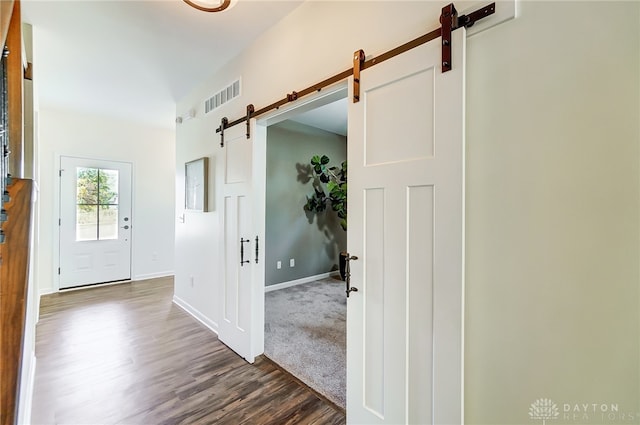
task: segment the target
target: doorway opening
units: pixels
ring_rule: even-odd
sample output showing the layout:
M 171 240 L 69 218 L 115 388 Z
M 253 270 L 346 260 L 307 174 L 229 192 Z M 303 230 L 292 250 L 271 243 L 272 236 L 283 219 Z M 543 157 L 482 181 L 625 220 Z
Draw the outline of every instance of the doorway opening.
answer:
M 308 103 L 268 122 L 266 130 L 265 263 L 265 305 L 264 354 L 306 384 L 340 407 L 346 408 L 346 302 L 345 285 L 339 275 L 339 253 L 346 250 L 346 230 L 340 225 L 341 219 L 328 201 L 326 211 L 316 212 L 304 206 L 317 190 L 323 190 L 329 196 L 326 183 L 313 174 L 311 161 L 314 156 L 326 156 L 329 160 L 325 168 L 341 167 L 347 156 L 347 87 L 331 95 Z

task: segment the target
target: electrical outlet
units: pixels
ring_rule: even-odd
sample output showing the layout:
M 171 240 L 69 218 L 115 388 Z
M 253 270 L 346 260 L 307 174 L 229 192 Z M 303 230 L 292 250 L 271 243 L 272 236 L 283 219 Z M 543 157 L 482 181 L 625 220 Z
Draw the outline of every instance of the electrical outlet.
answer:
M 158 259 L 158 254 L 157 252 L 153 252 L 152 255 L 152 261 L 157 261 Z
M 281 269 L 282 267 L 282 263 L 281 261 L 277 261 L 276 267 L 278 268 L 276 269 Z
M 291 258 L 293 259 L 290 259 L 290 267 L 295 267 L 295 259 Z

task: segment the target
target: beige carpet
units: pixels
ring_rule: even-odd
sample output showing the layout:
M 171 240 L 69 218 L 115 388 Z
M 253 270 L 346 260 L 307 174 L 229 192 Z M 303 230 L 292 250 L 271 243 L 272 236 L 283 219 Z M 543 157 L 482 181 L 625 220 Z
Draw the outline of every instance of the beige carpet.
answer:
M 266 293 L 265 304 L 265 355 L 311 387 L 342 408 L 346 406 L 346 299 L 344 282 L 338 279 L 330 278 Z

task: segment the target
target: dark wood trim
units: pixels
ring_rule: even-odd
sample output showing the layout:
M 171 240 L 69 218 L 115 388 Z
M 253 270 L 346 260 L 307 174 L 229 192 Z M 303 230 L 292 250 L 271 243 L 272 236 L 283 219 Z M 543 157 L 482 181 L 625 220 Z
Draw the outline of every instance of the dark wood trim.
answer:
M 0 368 L 2 372 L 0 378 L 0 425 L 13 425 L 16 421 L 18 397 L 20 385 L 20 381 L 28 283 L 31 226 L 32 220 L 32 197 L 33 185 L 32 180 L 14 179 L 13 184 L 8 187 L 10 201 L 5 204 L 8 220 L 4 222 L 2 228 L 6 236 L 5 244 L 0 244 Z
M 9 160 L 9 172 L 15 177 L 23 177 L 24 146 L 23 145 L 23 76 L 24 74 L 22 56 L 22 28 L 20 8 L 20 0 L 15 0 L 14 6 L 8 33 L 6 46 L 9 48 L 9 54 L 7 58 L 7 76 L 8 114 L 9 146 L 11 153 Z
M 0 38 L 1 36 L 0 51 L 4 46 L 5 44 L 13 9 L 14 4 L 14 0 L 0 0 Z

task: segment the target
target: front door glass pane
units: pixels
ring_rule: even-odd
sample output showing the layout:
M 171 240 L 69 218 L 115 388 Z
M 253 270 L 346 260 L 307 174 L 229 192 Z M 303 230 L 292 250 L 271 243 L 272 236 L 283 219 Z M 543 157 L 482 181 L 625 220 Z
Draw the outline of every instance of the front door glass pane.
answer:
M 101 205 L 99 208 L 99 240 L 118 239 L 118 205 Z
M 76 209 L 76 241 L 90 241 L 97 240 L 98 230 L 97 232 L 98 224 L 97 206 L 93 205 L 78 205 Z
M 118 170 L 114 170 L 95 168 L 77 167 L 76 172 L 77 181 L 76 196 L 76 241 L 85 241 L 118 239 L 118 197 L 119 179 Z

